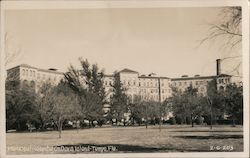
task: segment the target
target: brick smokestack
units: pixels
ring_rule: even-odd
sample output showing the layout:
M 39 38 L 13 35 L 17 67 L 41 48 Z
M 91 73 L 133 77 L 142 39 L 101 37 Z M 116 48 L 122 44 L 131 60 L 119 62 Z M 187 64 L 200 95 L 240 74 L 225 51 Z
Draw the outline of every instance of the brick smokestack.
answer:
M 216 75 L 220 75 L 221 73 L 221 59 L 216 59 Z

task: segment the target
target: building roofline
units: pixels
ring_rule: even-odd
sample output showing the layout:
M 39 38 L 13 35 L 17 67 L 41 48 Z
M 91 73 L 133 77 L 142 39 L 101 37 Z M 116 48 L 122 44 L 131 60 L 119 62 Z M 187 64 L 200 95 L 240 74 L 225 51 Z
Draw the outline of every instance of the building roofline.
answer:
M 38 70 L 39 71 L 47 72 L 51 73 L 64 74 L 63 72 L 50 70 L 43 69 L 34 67 L 27 64 L 22 64 L 18 65 L 7 70 L 7 71 L 20 67 L 24 67 Z
M 222 74 L 220 75 L 208 76 L 204 76 L 190 77 L 175 78 L 170 79 L 173 81 L 186 80 L 203 79 L 208 79 L 220 77 L 231 77 L 231 75 L 226 74 Z
M 150 76 L 140 76 L 137 78 L 145 78 L 156 79 L 160 78 L 161 79 L 171 79 L 168 77 L 164 77 Z
M 129 73 L 133 73 L 140 74 L 138 72 L 127 68 L 125 68 L 120 71 L 119 72 L 119 73 L 124 72 Z

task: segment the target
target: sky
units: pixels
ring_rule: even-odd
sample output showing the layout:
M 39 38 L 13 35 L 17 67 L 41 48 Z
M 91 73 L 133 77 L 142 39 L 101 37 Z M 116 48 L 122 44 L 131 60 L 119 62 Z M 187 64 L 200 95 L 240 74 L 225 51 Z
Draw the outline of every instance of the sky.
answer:
M 97 63 L 99 67 L 104 69 L 107 74 L 110 74 L 116 70 L 127 68 L 137 71 L 141 74 L 155 73 L 159 76 L 174 77 L 179 77 L 182 75 L 187 75 L 192 76 L 197 74 L 204 75 L 215 75 L 216 71 L 216 59 L 227 57 L 229 54 L 228 50 L 222 49 L 219 43 L 206 43 L 200 46 L 200 42 L 206 35 L 210 26 L 208 24 L 214 23 L 219 17 L 221 8 L 126 8 L 120 9 L 118 8 L 114 9 L 89 9 L 33 10 L 7 10 L 5 13 L 5 30 L 8 37 L 6 50 L 10 52 L 14 50 L 19 50 L 19 54 L 12 62 L 7 65 L 8 68 L 21 64 L 27 64 L 43 69 L 55 68 L 64 73 L 71 64 L 79 68 L 79 62 L 78 58 L 88 59 L 90 63 Z

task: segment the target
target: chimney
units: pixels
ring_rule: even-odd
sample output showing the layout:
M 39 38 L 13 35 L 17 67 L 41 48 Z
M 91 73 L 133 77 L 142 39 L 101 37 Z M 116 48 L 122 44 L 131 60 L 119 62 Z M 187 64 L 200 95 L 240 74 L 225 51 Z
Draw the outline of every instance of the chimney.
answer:
M 221 74 L 221 59 L 216 59 L 216 74 L 217 76 Z

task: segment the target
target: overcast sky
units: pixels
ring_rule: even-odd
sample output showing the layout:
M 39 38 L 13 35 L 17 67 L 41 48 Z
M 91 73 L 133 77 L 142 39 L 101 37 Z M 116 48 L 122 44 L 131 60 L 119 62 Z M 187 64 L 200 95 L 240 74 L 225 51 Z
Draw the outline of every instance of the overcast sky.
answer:
M 79 65 L 78 58 L 81 57 L 86 58 L 92 63 L 96 63 L 109 74 L 116 70 L 127 68 L 137 71 L 141 74 L 148 74 L 153 72 L 160 76 L 177 77 L 186 74 L 192 76 L 196 74 L 207 75 L 215 75 L 215 60 L 227 56 L 228 52 L 220 47 L 218 43 L 210 44 L 206 44 L 199 46 L 199 40 L 204 38 L 209 27 L 208 24 L 213 23 L 218 19 L 220 8 L 166 8 L 126 9 L 108 9 L 40 10 L 12 10 L 6 11 L 5 22 L 5 29 L 9 37 L 7 44 L 9 50 L 20 49 L 20 55 L 7 67 L 11 67 L 22 63 L 45 69 L 53 67 L 65 72 L 70 63 L 77 66 Z

